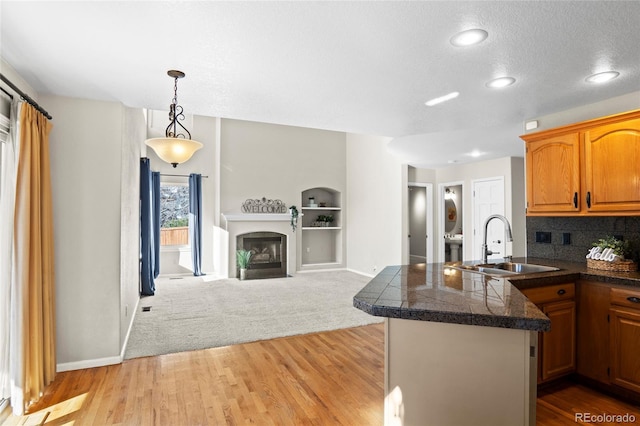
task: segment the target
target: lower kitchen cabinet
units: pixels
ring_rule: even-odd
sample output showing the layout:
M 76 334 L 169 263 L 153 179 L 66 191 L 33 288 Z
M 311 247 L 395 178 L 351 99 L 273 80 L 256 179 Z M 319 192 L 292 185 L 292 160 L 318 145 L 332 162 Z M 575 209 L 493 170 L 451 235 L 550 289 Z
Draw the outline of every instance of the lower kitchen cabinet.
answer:
M 609 339 L 609 313 L 610 305 L 609 300 L 610 286 L 602 283 L 586 281 L 579 281 L 577 287 L 577 364 L 576 369 L 577 373 L 588 378 L 605 384 L 609 384 L 609 354 L 610 350 Z
M 542 383 L 574 372 L 576 367 L 576 318 L 575 287 L 574 283 L 567 283 L 558 285 L 539 287 L 521 290 L 523 294 L 539 307 L 551 320 L 551 328 L 549 332 L 540 333 L 538 353 L 538 383 Z
M 540 377 L 542 382 L 568 374 L 575 371 L 576 313 L 576 306 L 575 301 L 564 301 L 560 302 L 548 303 L 542 306 L 543 311 L 551 321 L 551 329 L 548 333 L 543 333 L 541 349 L 541 372 Z
M 611 293 L 610 326 L 610 349 L 611 363 L 610 380 L 612 384 L 640 393 L 640 291 L 633 291 L 624 289 L 612 288 Z

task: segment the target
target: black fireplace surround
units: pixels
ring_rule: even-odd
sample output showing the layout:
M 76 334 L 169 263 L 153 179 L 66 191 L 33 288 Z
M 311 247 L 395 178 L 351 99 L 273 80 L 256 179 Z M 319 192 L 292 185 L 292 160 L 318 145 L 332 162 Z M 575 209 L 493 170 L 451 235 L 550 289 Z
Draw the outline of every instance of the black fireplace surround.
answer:
M 253 232 L 243 234 L 237 236 L 236 246 L 238 250 L 244 249 L 252 253 L 249 267 L 246 272 L 246 279 L 255 279 L 287 277 L 287 235 L 274 232 Z M 236 267 L 236 277 L 240 276 L 239 268 Z

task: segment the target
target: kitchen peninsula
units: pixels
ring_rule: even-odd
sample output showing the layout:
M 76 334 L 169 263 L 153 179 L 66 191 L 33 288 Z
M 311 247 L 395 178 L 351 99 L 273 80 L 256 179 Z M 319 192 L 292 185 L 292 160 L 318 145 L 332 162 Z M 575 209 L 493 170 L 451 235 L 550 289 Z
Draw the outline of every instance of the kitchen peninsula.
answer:
M 437 424 L 442 425 L 535 425 L 535 414 L 538 331 L 549 331 L 550 321 L 520 290 L 540 286 L 548 286 L 577 281 L 581 278 L 609 281 L 619 279 L 610 274 L 587 270 L 579 264 L 528 259 L 532 263 L 543 263 L 559 267 L 559 271 L 523 275 L 495 276 L 464 270 L 459 263 L 388 266 L 372 279 L 354 298 L 354 306 L 372 315 L 385 317 L 385 425 Z M 620 283 L 640 286 L 640 274 L 623 274 Z

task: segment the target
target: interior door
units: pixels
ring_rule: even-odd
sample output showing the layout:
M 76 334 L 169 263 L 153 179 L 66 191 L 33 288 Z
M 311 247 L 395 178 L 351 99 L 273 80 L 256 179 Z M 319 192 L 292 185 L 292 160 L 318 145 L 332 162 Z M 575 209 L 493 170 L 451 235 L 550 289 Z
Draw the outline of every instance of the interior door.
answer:
M 498 214 L 504 215 L 505 210 L 504 191 L 504 178 L 502 177 L 473 181 L 473 215 L 474 219 L 473 250 L 473 257 L 476 261 L 482 259 L 482 252 L 481 247 L 483 243 L 484 228 L 484 224 L 489 215 Z M 489 249 L 494 253 L 487 258 L 491 262 L 500 261 L 506 254 L 505 227 L 501 220 L 492 220 L 489 224 L 487 232 L 487 244 Z
M 427 260 L 427 222 L 426 218 L 427 202 L 426 188 L 418 186 L 409 186 L 409 251 L 410 263 L 425 263 Z
M 409 224 L 408 228 L 409 232 L 407 244 L 408 245 L 409 263 L 433 263 L 434 259 L 434 254 L 433 239 L 429 236 L 433 235 L 433 185 L 430 183 L 419 183 L 409 182 L 408 189 L 408 218 Z

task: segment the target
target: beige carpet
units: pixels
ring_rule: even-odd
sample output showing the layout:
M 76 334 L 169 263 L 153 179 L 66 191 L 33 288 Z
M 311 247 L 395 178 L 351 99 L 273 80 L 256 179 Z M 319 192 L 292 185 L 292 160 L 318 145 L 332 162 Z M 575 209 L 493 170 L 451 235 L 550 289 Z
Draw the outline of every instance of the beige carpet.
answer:
M 229 279 L 205 282 L 202 278 L 190 277 L 179 279 L 159 278 L 156 282 L 156 295 L 142 297 L 134 321 L 125 354 L 126 359 L 229 345 L 286 336 L 345 328 L 382 322 L 382 318 L 369 315 L 353 307 L 352 302 L 353 296 L 367 284 L 369 278 L 346 271 L 298 274 L 294 277 L 243 281 Z M 143 307 L 151 307 L 150 311 L 144 312 Z

